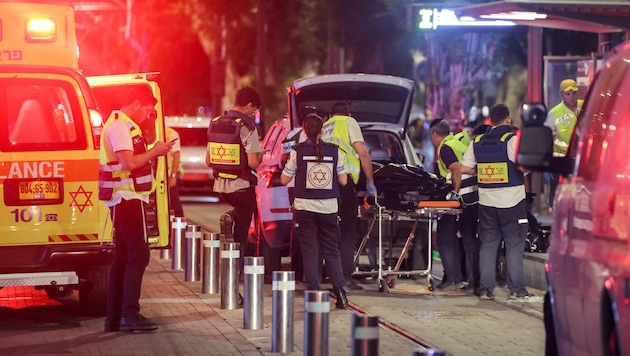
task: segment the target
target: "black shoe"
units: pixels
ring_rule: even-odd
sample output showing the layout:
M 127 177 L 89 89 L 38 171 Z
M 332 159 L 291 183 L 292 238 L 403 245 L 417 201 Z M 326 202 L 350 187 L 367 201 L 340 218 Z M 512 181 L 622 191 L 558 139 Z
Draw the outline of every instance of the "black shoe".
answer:
M 448 282 L 446 283 L 442 283 L 436 287 L 444 291 L 454 291 L 462 289 L 465 285 L 464 282 L 456 282 L 458 283 L 452 282 Z
M 233 214 L 235 213 L 231 210 L 221 215 L 220 220 L 220 227 L 221 233 L 227 242 L 234 242 L 233 229 L 234 221 Z
M 344 284 L 344 288 L 346 288 L 357 291 L 363 290 L 363 287 L 359 285 L 355 282 L 352 280 L 347 280 Z M 344 292 L 345 294 L 345 291 Z
M 241 293 L 239 293 L 238 298 L 238 308 L 243 308 L 244 302 L 244 301 L 243 297 Z
M 345 290 L 342 288 L 333 291 L 337 300 L 335 306 L 336 304 L 336 308 L 341 309 L 347 309 L 348 307 L 348 301 Z
M 139 314 L 137 316 L 131 317 L 122 317 L 120 322 L 119 331 L 152 331 L 158 329 L 158 325 Z
M 116 322 L 113 321 L 108 318 L 106 318 L 104 324 L 104 331 L 107 332 L 114 332 L 119 331 L 119 327 L 120 321 L 116 321 Z

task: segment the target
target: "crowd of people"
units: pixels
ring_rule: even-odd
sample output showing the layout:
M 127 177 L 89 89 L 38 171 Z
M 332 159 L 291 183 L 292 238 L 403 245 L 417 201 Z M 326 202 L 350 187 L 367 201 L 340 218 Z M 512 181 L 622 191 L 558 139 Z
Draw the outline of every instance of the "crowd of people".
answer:
M 409 135 L 420 142 L 425 152 L 435 158 L 435 166 L 426 168 L 452 184 L 454 190 L 445 198 L 459 201 L 462 209 L 460 216 L 444 214 L 437 223 L 437 245 L 445 272 L 437 290 L 460 290 L 478 295 L 481 300 L 493 300 L 496 283 L 496 262 L 500 244 L 504 243 L 507 262 L 507 284 L 512 300 L 531 297 L 526 288 L 523 273 L 523 254 L 528 228 L 526 194 L 526 171 L 516 164 L 515 153 L 516 137 L 508 108 L 502 104 L 495 104 L 487 111 L 488 119 L 473 129 L 454 133 L 448 120 L 437 119 L 415 123 Z M 370 156 L 366 149 L 361 129 L 344 102 L 336 102 L 324 118 L 312 110 L 300 112 L 301 129 L 292 135 L 294 139 L 280 181 L 289 186 L 294 215 L 293 238 L 299 248 L 291 252 L 296 261 L 300 261 L 307 287 L 312 290 L 320 289 L 323 259 L 337 300 L 336 307 L 344 309 L 349 306 L 345 291 L 363 289 L 353 280 L 354 258 L 358 242 L 357 185 L 361 171 L 366 178 L 366 195 L 377 197 Z M 103 130 L 99 179 L 99 197 L 109 207 L 114 227 L 115 254 L 110 273 L 105 329 L 109 331 L 126 330 L 148 331 L 158 329 L 157 325 L 140 314 L 139 300 L 142 277 L 149 260 L 149 250 L 142 215 L 152 185 L 150 161 L 159 156 L 168 156 L 168 175 L 175 214 L 183 214 L 176 190 L 176 177 L 178 173 L 179 145 L 177 133 L 169 130 L 166 142 L 156 141 L 149 150 L 140 127 L 155 116 L 156 97 L 146 88 L 131 91 L 122 109 L 113 111 Z M 215 173 L 214 191 L 234 209 L 226 236 L 240 244 L 241 256 L 251 255 L 256 252 L 246 236 L 255 207 L 256 168 L 262 160 L 261 142 L 253 119 L 262 104 L 260 94 L 250 86 L 237 91 L 233 107 L 210 122 L 206 163 Z M 557 154 L 564 155 L 582 103 L 577 97 L 578 87 L 574 80 L 563 80 L 560 86 L 563 101 L 551 110 L 546 124 L 553 129 Z

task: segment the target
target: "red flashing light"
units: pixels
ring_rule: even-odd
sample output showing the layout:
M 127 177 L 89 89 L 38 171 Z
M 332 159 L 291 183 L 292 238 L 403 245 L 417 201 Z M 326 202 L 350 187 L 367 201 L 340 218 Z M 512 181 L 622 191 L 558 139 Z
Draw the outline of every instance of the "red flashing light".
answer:
M 35 43 L 48 43 L 55 42 L 57 38 L 57 30 L 56 21 L 53 19 L 27 19 L 25 26 L 25 38 L 26 42 Z

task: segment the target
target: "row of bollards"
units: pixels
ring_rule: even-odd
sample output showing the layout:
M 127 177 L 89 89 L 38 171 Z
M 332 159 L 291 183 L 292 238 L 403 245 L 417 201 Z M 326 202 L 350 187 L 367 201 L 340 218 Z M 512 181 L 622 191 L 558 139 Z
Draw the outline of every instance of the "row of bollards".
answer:
M 231 242 L 221 244 L 221 236 L 217 233 L 202 232 L 198 225 L 188 225 L 185 218 L 171 217 L 172 239 L 171 249 L 162 250 L 161 259 L 172 259 L 172 270 L 185 270 L 185 281 L 202 281 L 202 293 L 213 294 L 221 293 L 221 309 L 239 309 L 239 271 L 240 251 L 238 243 Z M 272 353 L 294 353 L 293 323 L 294 313 L 295 271 L 272 271 Z M 304 329 L 303 354 L 309 356 L 328 356 L 329 315 L 330 309 L 329 291 L 304 291 Z M 244 287 L 243 308 L 244 312 L 243 329 L 263 329 L 263 313 L 264 261 L 263 257 L 243 257 Z M 353 313 L 351 323 L 351 356 L 378 356 L 379 317 Z M 413 356 L 445 355 L 444 351 L 428 349 L 414 352 Z

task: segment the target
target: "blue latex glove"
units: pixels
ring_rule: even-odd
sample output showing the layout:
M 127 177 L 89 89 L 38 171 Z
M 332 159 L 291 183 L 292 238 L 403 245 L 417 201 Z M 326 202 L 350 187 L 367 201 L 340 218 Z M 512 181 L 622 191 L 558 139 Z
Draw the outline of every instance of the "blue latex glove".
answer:
M 458 201 L 460 200 L 460 198 L 459 194 L 453 191 L 447 195 L 447 200 Z
M 366 195 L 376 197 L 377 195 L 377 190 L 374 184 L 374 182 L 366 182 Z

